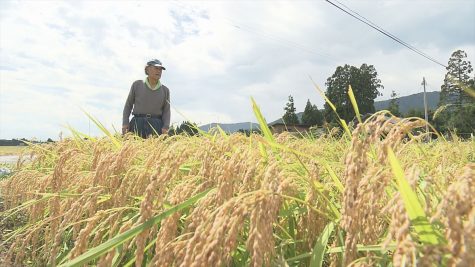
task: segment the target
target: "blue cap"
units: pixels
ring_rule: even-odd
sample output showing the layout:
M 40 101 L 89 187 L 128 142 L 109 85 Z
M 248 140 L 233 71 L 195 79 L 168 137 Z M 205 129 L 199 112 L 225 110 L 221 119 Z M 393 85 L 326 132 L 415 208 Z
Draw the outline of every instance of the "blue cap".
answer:
M 157 59 L 153 59 L 147 62 L 147 66 L 153 66 L 160 67 L 164 70 L 166 70 L 165 66 L 164 68 L 161 61 Z

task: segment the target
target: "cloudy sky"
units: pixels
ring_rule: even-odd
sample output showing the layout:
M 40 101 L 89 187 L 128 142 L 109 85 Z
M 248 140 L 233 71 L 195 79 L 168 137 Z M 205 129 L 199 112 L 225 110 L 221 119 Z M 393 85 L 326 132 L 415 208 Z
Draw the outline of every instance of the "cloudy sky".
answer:
M 348 64 L 356 66 L 366 63 L 374 65 L 384 86 L 382 99 L 388 99 L 392 89 L 402 96 L 420 92 L 422 77 L 426 78 L 429 91 L 440 90 L 446 69 L 420 56 L 344 13 L 325 1 L 170 1 L 2 1 L 0 3 L 0 138 L 18 138 L 57 139 L 60 132 L 67 136 L 67 124 L 84 133 L 96 135 L 100 132 L 90 123 L 84 111 L 90 113 L 110 129 L 120 129 L 123 106 L 133 81 L 144 78 L 143 68 L 147 60 L 158 57 L 166 67 L 161 81 L 171 89 L 172 122 L 177 123 L 187 119 L 201 124 L 212 122 L 225 123 L 255 121 L 250 102 L 250 96 L 255 98 L 269 122 L 282 117 L 289 94 L 294 97 L 297 111 L 303 111 L 308 98 L 321 109 L 323 100 L 313 87 L 310 77 L 324 90 L 326 78 L 333 74 L 337 66 Z M 357 1 L 339 0 L 339 1 L 399 38 L 445 64 L 453 51 L 461 49 L 466 51 L 472 63 L 475 57 L 475 1 L 409 1 Z

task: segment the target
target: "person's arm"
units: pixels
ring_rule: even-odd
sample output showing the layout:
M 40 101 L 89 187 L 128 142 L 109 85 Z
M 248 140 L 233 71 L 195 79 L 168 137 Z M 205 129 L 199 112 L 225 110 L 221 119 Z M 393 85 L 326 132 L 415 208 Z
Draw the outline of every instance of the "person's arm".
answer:
M 134 84 L 132 84 L 130 91 L 125 104 L 124 106 L 123 113 L 122 132 L 124 134 L 128 132 L 129 124 L 129 119 L 134 103 L 135 99 Z
M 171 113 L 170 110 L 170 91 L 168 90 L 166 90 L 166 97 L 165 102 L 162 113 L 162 122 L 163 120 L 162 134 L 167 134 L 169 129 Z

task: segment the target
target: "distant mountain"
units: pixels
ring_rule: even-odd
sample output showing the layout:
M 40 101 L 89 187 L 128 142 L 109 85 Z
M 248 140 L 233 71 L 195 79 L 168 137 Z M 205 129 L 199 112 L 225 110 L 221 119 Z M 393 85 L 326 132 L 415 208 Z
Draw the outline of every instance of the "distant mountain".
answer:
M 417 109 L 424 110 L 424 103 L 423 92 L 397 98 L 399 105 L 399 110 L 402 114 L 406 114 L 410 109 Z M 440 98 L 440 91 L 434 91 L 432 92 L 427 92 L 426 96 L 427 100 L 427 105 L 429 110 L 434 110 L 437 108 Z M 380 101 L 375 102 L 375 108 L 377 111 L 387 109 L 389 105 L 390 100 L 386 100 Z
M 397 98 L 399 105 L 399 109 L 402 114 L 406 114 L 410 109 L 417 109 L 424 110 L 424 104 L 423 93 L 418 93 L 414 94 Z M 228 124 L 214 123 L 204 125 L 199 127 L 201 129 L 207 131 L 211 128 L 215 127 L 218 125 L 226 132 L 231 133 L 236 132 L 240 129 L 248 130 L 252 127 L 254 129 L 260 128 L 257 123 L 245 122 L 240 123 L 232 123 Z M 428 110 L 429 109 L 435 110 L 437 108 L 440 98 L 440 91 L 426 92 Z M 390 100 L 385 100 L 381 101 L 375 101 L 375 108 L 377 111 L 387 109 L 389 105 Z M 282 123 L 282 117 L 276 120 L 269 123 L 270 126 L 276 123 Z M 304 112 L 300 112 L 296 114 L 300 121 Z
M 225 131 L 225 132 L 230 133 L 236 132 L 241 129 L 248 130 L 252 128 L 253 129 L 258 129 L 260 124 L 256 123 L 246 122 L 242 122 L 240 123 L 232 123 L 228 124 L 218 123 L 212 123 L 204 125 L 199 127 L 201 130 L 208 131 L 212 128 L 214 128 L 218 126 Z

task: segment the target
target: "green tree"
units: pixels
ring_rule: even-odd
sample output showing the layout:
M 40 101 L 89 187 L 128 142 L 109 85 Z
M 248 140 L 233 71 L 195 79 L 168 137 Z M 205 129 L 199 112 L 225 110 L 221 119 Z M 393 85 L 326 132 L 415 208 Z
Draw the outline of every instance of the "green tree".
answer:
M 394 90 L 393 90 L 390 96 L 391 96 L 391 101 L 390 99 L 388 110 L 394 115 L 399 117 L 401 114 L 399 110 L 399 102 L 397 96 L 397 95 Z
M 334 74 L 328 78 L 326 84 L 327 88 L 326 95 L 335 106 L 340 117 L 346 121 L 350 121 L 356 116 L 348 94 L 349 85 L 351 85 L 361 114 L 372 113 L 375 111 L 374 104 L 374 99 L 382 93 L 378 92 L 380 88 L 384 88 L 381 82 L 378 78 L 376 70 L 373 65 L 362 64 L 359 68 L 346 64 L 343 66 L 338 66 Z M 325 119 L 330 122 L 335 120 L 335 116 L 330 106 L 325 102 Z
M 453 132 L 463 137 L 470 137 L 470 134 L 475 134 L 475 120 L 472 119 L 475 118 L 475 104 L 471 103 L 472 104 L 465 104 L 451 110 L 447 108 L 439 108 L 439 110 L 433 118 L 436 129 L 442 133 Z
M 321 112 L 318 109 L 316 105 L 312 105 L 309 99 L 308 98 L 307 103 L 304 112 L 302 115 L 302 123 L 309 126 L 320 125 L 322 125 L 323 121 L 323 116 Z
M 406 118 L 413 117 L 423 118 L 425 117 L 424 112 L 424 110 L 422 109 L 413 108 L 409 109 L 405 116 Z
M 463 86 L 470 87 L 473 89 L 473 80 L 470 74 L 472 73 L 473 69 L 470 61 L 466 60 L 467 56 L 466 52 L 462 50 L 458 50 L 453 52 L 448 62 L 447 71 L 444 81 L 443 85 L 441 87 L 440 106 L 444 105 L 449 104 L 461 105 L 467 103 L 475 103 L 474 99 L 469 96 L 463 89 Z
M 245 134 L 246 136 L 250 136 L 252 134 L 262 134 L 260 130 L 261 129 L 239 129 L 237 132 Z
M 293 124 L 299 124 L 299 120 L 296 114 L 296 109 L 294 105 L 294 101 L 292 96 L 290 94 L 288 100 L 288 101 L 285 108 L 284 107 L 285 113 L 282 118 L 284 123 L 288 125 Z
M 448 61 L 447 72 L 441 90 L 441 97 L 437 114 L 436 123 L 438 129 L 444 133 L 452 131 L 463 136 L 468 135 L 475 132 L 475 120 L 471 119 L 475 117 L 475 98 L 467 93 L 466 89 L 475 91 L 475 78 L 472 73 L 473 69 L 471 62 L 467 60 L 467 54 L 462 50 L 454 51 Z
M 403 116 L 406 118 L 413 117 L 417 117 L 423 119 L 425 119 L 425 116 L 424 109 L 420 108 L 412 108 L 408 110 L 408 112 Z M 428 122 L 438 130 L 438 122 L 434 120 L 434 117 L 435 111 L 431 109 L 428 109 Z

